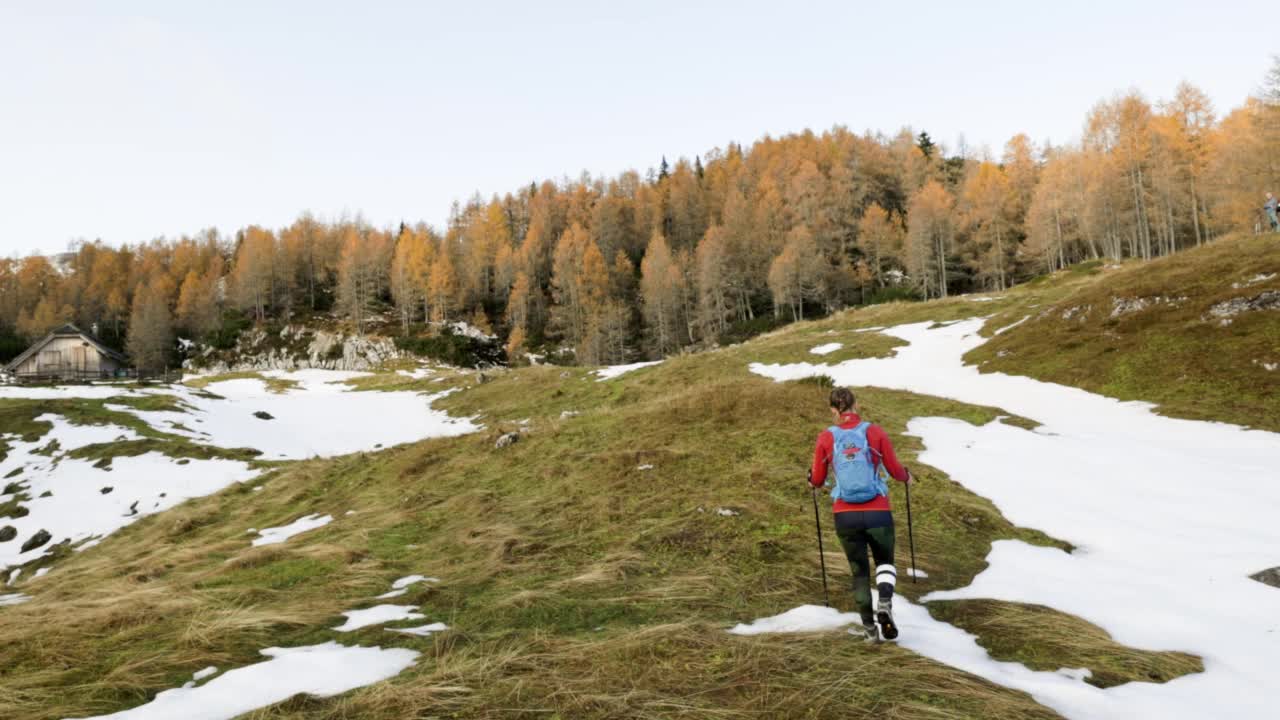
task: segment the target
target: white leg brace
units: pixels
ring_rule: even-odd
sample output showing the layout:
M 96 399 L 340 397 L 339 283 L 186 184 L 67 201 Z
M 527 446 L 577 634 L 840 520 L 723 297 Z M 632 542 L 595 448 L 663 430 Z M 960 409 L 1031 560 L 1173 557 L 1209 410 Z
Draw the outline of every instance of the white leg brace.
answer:
M 896 586 L 896 569 L 894 565 L 890 564 L 878 565 L 875 572 L 875 584 L 878 586 L 885 583 Z

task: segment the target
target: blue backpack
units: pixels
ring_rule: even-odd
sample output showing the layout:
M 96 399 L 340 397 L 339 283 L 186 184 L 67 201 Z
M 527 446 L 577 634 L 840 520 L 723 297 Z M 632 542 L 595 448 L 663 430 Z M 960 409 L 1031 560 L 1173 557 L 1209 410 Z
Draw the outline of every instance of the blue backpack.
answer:
M 867 433 L 870 423 L 865 421 L 853 428 L 845 429 L 835 426 L 828 428 L 833 437 L 833 453 L 831 462 L 835 477 L 835 484 L 830 496 L 851 503 L 861 504 L 869 501 L 880 495 L 888 495 L 888 489 L 879 471 L 879 465 L 873 455 L 875 451 L 869 447 Z

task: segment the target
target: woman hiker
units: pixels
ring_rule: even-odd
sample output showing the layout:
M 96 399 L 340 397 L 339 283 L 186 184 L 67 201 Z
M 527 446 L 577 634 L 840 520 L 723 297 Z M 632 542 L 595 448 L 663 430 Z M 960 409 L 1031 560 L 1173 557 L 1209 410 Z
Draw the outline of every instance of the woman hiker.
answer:
M 898 462 L 889 438 L 882 428 L 863 420 L 856 412 L 855 397 L 848 388 L 834 388 L 828 400 L 836 423 L 818 436 L 809 480 L 814 488 L 824 486 L 830 466 L 836 479 L 832 492 L 836 532 L 853 572 L 853 593 L 862 622 L 862 630 L 850 629 L 851 634 L 863 634 L 866 641 L 891 640 L 897 639 L 898 629 L 892 616 L 892 599 L 896 582 L 894 559 L 895 530 L 883 471 L 897 480 L 910 483 L 913 479 L 909 471 Z M 870 568 L 867 555 L 868 546 L 876 565 L 876 584 L 879 596 L 878 607 L 873 615 L 870 584 Z

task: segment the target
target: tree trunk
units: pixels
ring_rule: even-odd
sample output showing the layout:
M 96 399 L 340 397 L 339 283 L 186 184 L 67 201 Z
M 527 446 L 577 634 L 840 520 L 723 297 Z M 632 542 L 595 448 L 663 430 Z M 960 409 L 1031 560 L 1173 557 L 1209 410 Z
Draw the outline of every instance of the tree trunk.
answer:
M 945 250 L 941 234 L 939 232 L 935 239 L 939 271 L 939 278 L 940 284 L 939 293 L 939 297 L 943 298 L 947 298 L 947 288 L 946 265 Z
M 1003 253 L 1002 237 L 998 223 L 995 224 L 996 238 L 996 244 L 997 284 L 997 290 L 1001 291 L 1005 290 L 1005 279 L 1003 263 L 1004 258 Z
M 1202 238 L 1199 215 L 1199 201 L 1197 195 L 1195 180 L 1195 174 L 1190 174 L 1190 184 L 1193 224 L 1196 247 L 1202 246 Z

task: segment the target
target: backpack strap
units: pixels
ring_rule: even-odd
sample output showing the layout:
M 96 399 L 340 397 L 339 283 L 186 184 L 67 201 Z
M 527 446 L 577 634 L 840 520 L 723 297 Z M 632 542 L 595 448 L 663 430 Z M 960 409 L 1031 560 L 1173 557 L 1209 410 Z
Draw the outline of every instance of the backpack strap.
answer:
M 864 420 L 856 428 L 862 430 L 863 435 L 867 442 L 867 448 L 872 454 L 874 464 L 878 467 L 883 467 L 882 458 L 882 454 L 870 445 L 869 436 L 869 430 L 872 422 Z
M 837 425 L 833 425 L 828 427 L 827 431 L 832 435 L 832 447 L 831 454 L 827 463 L 828 477 L 834 484 L 835 476 L 835 465 L 836 457 L 835 448 L 838 431 L 843 430 Z

